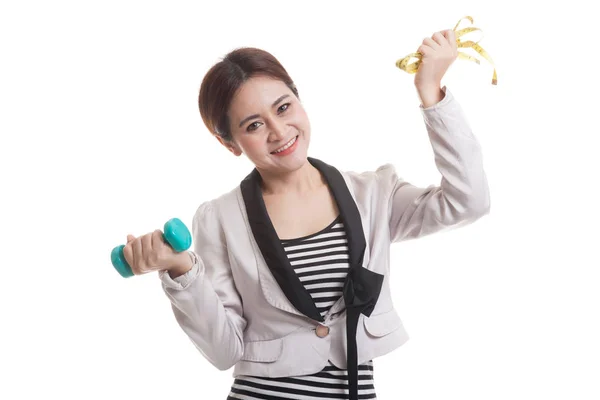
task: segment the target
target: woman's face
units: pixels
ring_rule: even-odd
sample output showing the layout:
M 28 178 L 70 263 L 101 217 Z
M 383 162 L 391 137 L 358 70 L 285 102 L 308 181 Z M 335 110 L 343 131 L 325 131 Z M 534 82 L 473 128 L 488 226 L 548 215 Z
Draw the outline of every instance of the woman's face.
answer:
M 306 161 L 310 138 L 310 123 L 302 105 L 293 93 L 283 82 L 267 77 L 254 77 L 245 82 L 233 99 L 229 110 L 230 128 L 234 142 L 225 142 L 219 138 L 224 145 L 237 156 L 244 154 L 252 161 L 260 172 L 265 172 L 269 174 L 277 174 L 289 172 L 296 170 L 303 166 Z

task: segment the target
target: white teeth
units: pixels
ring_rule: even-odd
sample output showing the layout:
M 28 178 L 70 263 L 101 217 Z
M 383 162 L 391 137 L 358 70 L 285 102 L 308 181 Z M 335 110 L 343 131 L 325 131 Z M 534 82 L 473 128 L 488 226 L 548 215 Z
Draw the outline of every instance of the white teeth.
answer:
M 273 152 L 275 153 L 279 153 L 285 150 L 291 146 L 295 143 L 297 137 L 294 137 L 293 139 L 284 146 L 281 148 Z

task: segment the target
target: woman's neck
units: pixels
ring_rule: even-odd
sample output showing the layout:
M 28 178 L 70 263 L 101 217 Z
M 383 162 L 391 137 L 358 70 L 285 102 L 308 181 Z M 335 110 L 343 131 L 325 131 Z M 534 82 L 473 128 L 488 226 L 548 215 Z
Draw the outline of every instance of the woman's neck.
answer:
M 310 162 L 306 161 L 302 167 L 294 171 L 288 173 L 277 175 L 270 175 L 266 173 L 261 173 L 262 182 L 261 187 L 263 195 L 270 196 L 283 195 L 302 195 L 320 188 L 326 183 L 320 173 Z

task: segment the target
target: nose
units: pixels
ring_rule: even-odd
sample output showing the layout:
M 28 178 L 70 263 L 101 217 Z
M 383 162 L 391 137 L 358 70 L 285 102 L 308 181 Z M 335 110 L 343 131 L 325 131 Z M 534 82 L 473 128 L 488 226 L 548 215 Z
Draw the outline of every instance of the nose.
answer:
M 286 137 L 286 132 L 287 130 L 285 125 L 283 122 L 276 119 L 273 119 L 270 124 L 271 126 L 270 133 L 270 137 L 271 141 L 275 141 L 285 139 Z

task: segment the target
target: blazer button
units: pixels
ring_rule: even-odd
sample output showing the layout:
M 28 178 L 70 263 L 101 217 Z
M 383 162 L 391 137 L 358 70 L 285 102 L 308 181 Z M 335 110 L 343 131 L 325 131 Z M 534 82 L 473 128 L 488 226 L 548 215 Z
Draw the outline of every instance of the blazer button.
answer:
M 321 338 L 322 338 L 326 337 L 329 333 L 329 327 L 323 325 L 319 325 L 316 329 L 316 335 Z

